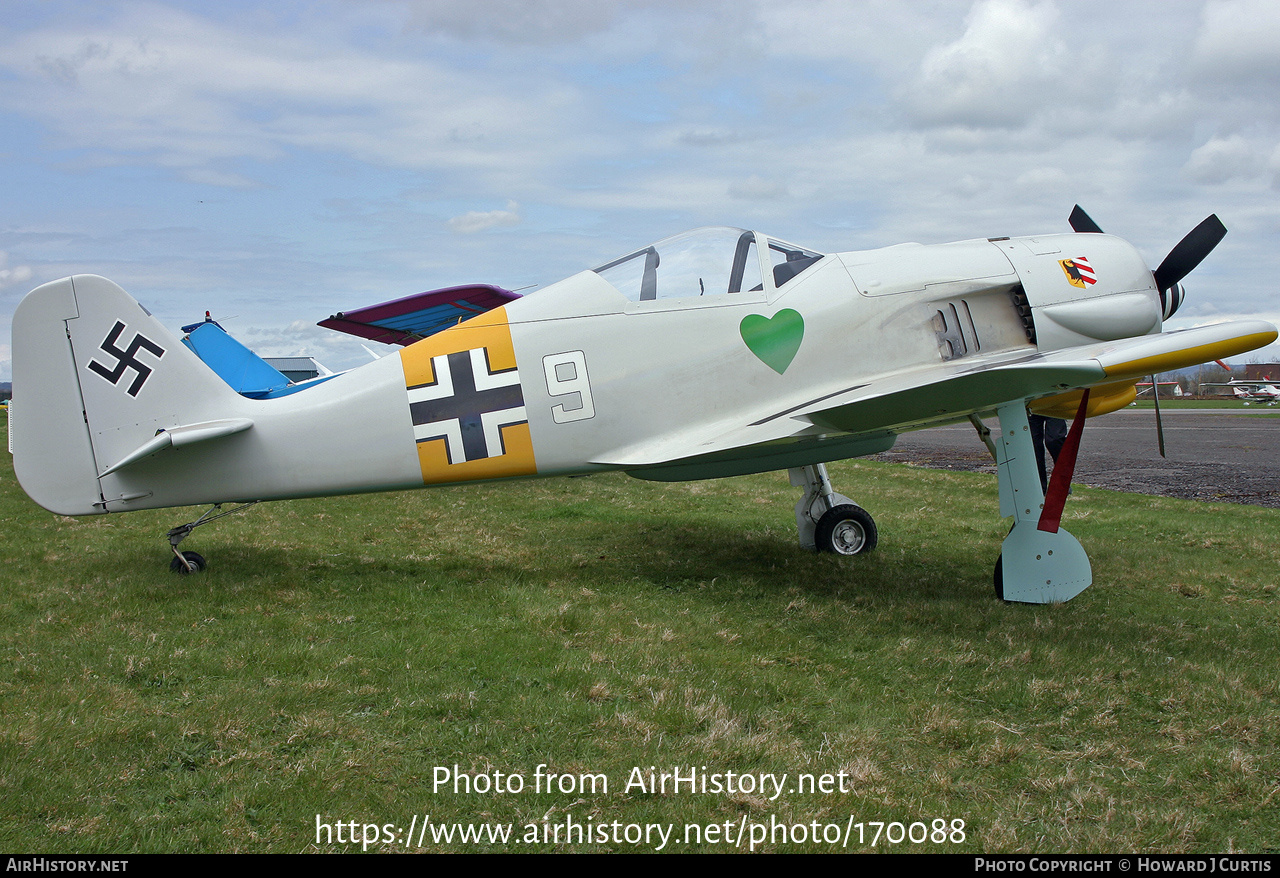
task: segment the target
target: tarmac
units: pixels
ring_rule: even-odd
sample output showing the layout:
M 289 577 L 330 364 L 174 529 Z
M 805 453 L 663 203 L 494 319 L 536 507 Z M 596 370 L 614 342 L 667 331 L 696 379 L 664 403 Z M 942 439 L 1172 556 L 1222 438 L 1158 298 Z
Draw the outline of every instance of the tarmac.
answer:
M 1221 409 L 1162 409 L 1167 458 L 1160 458 L 1154 411 L 1150 409 L 1125 409 L 1086 422 L 1073 483 L 1125 492 L 1280 508 L 1280 407 L 1230 405 Z M 937 468 L 995 473 L 994 462 L 972 425 L 965 423 L 903 434 L 893 449 L 872 459 Z M 988 427 L 997 428 L 995 418 L 989 419 Z

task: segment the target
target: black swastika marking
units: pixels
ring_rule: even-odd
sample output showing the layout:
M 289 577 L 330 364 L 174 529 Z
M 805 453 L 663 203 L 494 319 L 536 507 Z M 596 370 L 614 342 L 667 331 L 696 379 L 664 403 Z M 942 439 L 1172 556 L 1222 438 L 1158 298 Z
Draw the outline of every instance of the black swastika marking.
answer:
M 136 397 L 153 369 L 137 358 L 138 350 L 145 350 L 158 358 L 164 356 L 165 350 L 138 332 L 124 350 L 115 345 L 126 325 L 118 320 L 100 346 L 101 350 L 117 359 L 116 365 L 110 368 L 92 359 L 87 368 L 117 386 L 127 368 L 134 370 L 136 376 L 126 392 L 131 396 Z

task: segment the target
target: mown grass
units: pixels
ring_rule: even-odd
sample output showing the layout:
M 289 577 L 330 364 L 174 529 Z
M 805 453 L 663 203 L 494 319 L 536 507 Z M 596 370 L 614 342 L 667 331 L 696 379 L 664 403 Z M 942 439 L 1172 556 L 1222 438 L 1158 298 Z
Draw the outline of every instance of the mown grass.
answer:
M 1075 489 L 1065 523 L 1091 551 L 1096 585 L 1065 606 L 1009 606 L 994 600 L 990 570 L 1008 523 L 997 518 L 994 478 L 856 461 L 831 467 L 835 485 L 875 513 L 882 541 L 874 555 L 854 560 L 812 555 L 796 546 L 792 507 L 798 495 L 782 474 L 667 486 L 616 475 L 263 505 L 200 530 L 182 546 L 203 552 L 211 566 L 195 578 L 170 575 L 164 531 L 197 512 L 182 510 L 71 520 L 37 510 L 14 483 L 6 458 L 0 491 L 5 591 L 0 620 L 0 849 L 27 851 L 299 851 L 343 847 L 316 843 L 316 819 L 407 828 L 415 813 L 439 822 L 578 822 L 783 823 L 964 820 L 964 843 L 878 845 L 877 851 L 1276 851 L 1280 818 L 1280 691 L 1276 671 L 1280 512 Z M 846 793 L 655 794 L 623 789 L 633 766 L 743 772 L 846 773 Z M 460 794 L 432 789 L 437 766 L 532 777 L 543 762 L 554 772 L 606 774 L 608 793 Z M 647 850 L 651 844 L 559 844 L 541 850 Z M 832 844 L 772 842 L 762 849 L 830 851 Z M 490 845 L 425 844 L 424 850 L 490 849 Z
M 1214 398 L 1194 399 L 1177 398 L 1167 399 L 1162 395 L 1159 405 L 1162 410 L 1200 409 L 1219 410 L 1227 408 L 1239 409 L 1248 413 L 1258 414 L 1260 409 L 1264 411 L 1269 407 L 1266 403 L 1254 402 L 1247 406 L 1238 398 L 1227 396 Z M 1155 409 L 1155 402 L 1149 398 L 1139 398 L 1133 405 L 1138 408 L 1150 410 Z

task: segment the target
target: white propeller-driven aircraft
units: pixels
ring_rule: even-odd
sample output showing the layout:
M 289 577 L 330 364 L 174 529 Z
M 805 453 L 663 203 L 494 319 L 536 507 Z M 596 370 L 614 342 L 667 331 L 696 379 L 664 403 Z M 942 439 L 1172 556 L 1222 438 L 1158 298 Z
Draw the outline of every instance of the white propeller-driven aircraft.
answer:
M 1070 233 L 825 254 L 736 227 L 702 229 L 671 237 L 522 297 L 489 286 L 451 288 L 334 316 L 322 324 L 401 345 L 402 351 L 346 372 L 293 386 L 210 321 L 188 327 L 180 340 L 113 282 L 83 274 L 43 285 L 24 298 L 13 319 L 13 400 L 10 443 L 19 482 L 37 504 L 62 515 L 84 515 L 213 503 L 205 516 L 169 531 L 174 570 L 202 569 L 205 560 L 177 546 L 196 527 L 217 517 L 223 504 L 618 470 L 645 480 L 693 480 L 786 469 L 803 494 L 795 513 L 802 546 L 849 555 L 871 550 L 878 540 L 872 516 L 832 487 L 824 463 L 885 451 L 905 431 L 972 419 L 997 457 L 1000 512 L 1015 519 L 995 568 L 996 593 L 1005 600 L 1038 603 L 1068 600 L 1092 583 L 1090 564 L 1078 541 L 1058 525 L 1083 420 L 1128 405 L 1142 377 L 1246 352 L 1276 340 L 1277 328 L 1257 319 L 1162 333 L 1185 293 L 1179 283 L 1217 244 L 1226 229 L 1212 216 L 1185 237 L 1153 272 L 1126 241 L 1106 235 L 1077 206 Z M 1027 411 L 1076 419 L 1047 492 L 1041 491 Z M 998 436 L 986 435 L 985 416 L 998 418 Z
M 1253 382 L 1234 379 L 1226 383 L 1206 383 L 1199 386 L 1204 387 L 1226 387 L 1238 399 L 1248 405 L 1252 402 L 1263 402 L 1274 406 L 1280 398 L 1280 387 L 1273 383 L 1265 382 Z

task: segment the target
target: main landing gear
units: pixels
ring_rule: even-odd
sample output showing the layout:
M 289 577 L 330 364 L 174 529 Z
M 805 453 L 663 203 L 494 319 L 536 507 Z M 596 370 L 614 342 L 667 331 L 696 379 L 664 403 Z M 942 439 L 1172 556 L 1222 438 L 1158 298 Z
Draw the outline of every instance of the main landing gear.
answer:
M 1038 603 L 1066 602 L 1092 583 L 1091 565 L 1081 544 L 1059 524 L 1074 462 L 1075 446 L 1071 449 L 1071 461 L 1064 460 L 1065 448 L 1056 465 L 1048 502 L 1039 479 L 1025 403 L 1020 401 L 999 408 L 1000 435 L 996 444 L 1000 510 L 1001 516 L 1014 518 L 1014 525 L 1002 544 L 1002 550 L 994 571 L 995 596 L 1007 602 Z M 1087 399 L 1086 394 L 1072 431 L 1077 446 Z
M 222 504 L 216 504 L 199 518 L 195 520 L 171 529 L 167 534 L 174 557 L 170 562 L 170 570 L 182 576 L 203 571 L 207 565 L 202 555 L 192 551 L 179 551 L 178 546 L 195 528 L 244 509 L 259 501 L 250 501 L 222 512 Z
M 801 546 L 805 548 L 844 555 L 855 555 L 870 551 L 876 546 L 878 537 L 876 525 L 870 515 L 846 496 L 834 492 L 824 463 L 789 469 L 790 484 L 805 489 L 806 493 L 796 506 L 796 518 Z

